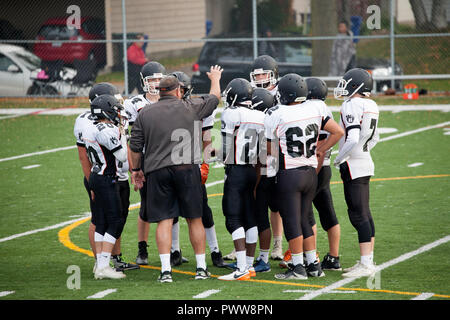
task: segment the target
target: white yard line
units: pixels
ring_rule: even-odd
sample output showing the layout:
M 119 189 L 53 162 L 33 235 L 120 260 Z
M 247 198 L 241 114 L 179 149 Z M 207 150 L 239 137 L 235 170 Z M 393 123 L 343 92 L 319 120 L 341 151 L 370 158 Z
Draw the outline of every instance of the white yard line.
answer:
M 105 296 L 118 291 L 116 290 L 118 289 L 109 289 L 102 291 L 98 292 L 93 295 L 87 297 L 87 299 L 100 299 L 105 297 Z
M 198 299 L 206 298 L 212 295 L 220 292 L 222 290 L 215 289 L 211 289 L 198 294 L 194 296 L 193 297 L 193 298 Z
M 425 245 L 417 249 L 404 254 L 398 257 L 388 261 L 376 267 L 376 272 L 379 272 L 389 267 L 407 260 L 415 256 L 430 250 L 438 246 L 450 241 L 450 234 L 444 237 L 431 243 Z M 346 285 L 362 277 L 356 277 L 352 278 L 346 278 L 336 282 L 328 286 L 307 294 L 297 300 L 310 300 L 316 298 L 321 295 L 329 293 L 333 290 L 337 289 Z
M 35 165 L 31 165 L 22 167 L 22 169 L 26 169 L 25 170 L 39 167 L 42 165 L 38 164 L 33 164 Z
M 0 297 L 2 297 L 15 293 L 15 291 L 1 291 L 0 293 Z
M 294 290 L 283 290 L 283 293 L 307 293 L 314 292 L 314 290 L 300 289 L 296 289 Z M 328 293 L 339 294 L 352 294 L 357 292 L 353 290 L 352 290 L 332 290 Z
M 432 297 L 433 295 L 434 297 L 434 293 L 423 293 L 411 299 L 412 300 L 426 300 Z
M 28 157 L 50 153 L 67 150 L 73 149 L 77 147 L 76 145 L 72 145 L 72 146 L 63 147 L 52 149 L 41 151 L 14 156 L 0 159 L 0 162 L 8 161 Z

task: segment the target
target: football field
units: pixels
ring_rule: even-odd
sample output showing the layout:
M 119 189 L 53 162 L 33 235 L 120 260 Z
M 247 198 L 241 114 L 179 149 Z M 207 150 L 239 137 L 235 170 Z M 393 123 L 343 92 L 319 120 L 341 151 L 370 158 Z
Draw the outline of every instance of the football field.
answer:
M 150 225 L 149 248 L 149 265 L 138 270 L 126 271 L 127 278 L 119 280 L 94 280 L 92 270 L 94 262 L 87 235 L 90 214 L 87 194 L 84 188 L 73 132 L 75 114 L 47 114 L 40 109 L 30 110 L 25 116 L 0 108 L 0 173 L 0 300 L 14 299 L 75 300 L 97 299 L 118 300 L 287 300 L 306 299 L 373 300 L 450 299 L 450 161 L 450 106 L 448 98 L 436 108 L 429 110 L 423 106 L 411 106 L 404 111 L 399 107 L 381 109 L 379 124 L 381 140 L 372 151 L 376 171 L 370 185 L 370 205 L 376 228 L 374 260 L 381 271 L 370 278 L 346 279 L 339 272 L 327 271 L 324 278 L 312 278 L 302 281 L 281 281 L 274 278 L 274 274 L 285 271 L 278 266 L 278 262 L 270 260 L 271 270 L 247 281 L 221 281 L 216 278 L 230 271 L 213 267 L 207 245 L 207 262 L 213 278 L 195 282 L 195 256 L 189 241 L 187 223 L 180 219 L 180 244 L 183 254 L 190 261 L 173 270 L 173 283 L 157 283 L 160 264 L 154 237 L 155 225 Z M 352 266 L 359 258 L 357 234 L 348 219 L 339 172 L 333 167 L 331 189 L 336 211 L 341 227 L 340 260 L 344 268 Z M 223 165 L 212 163 L 207 184 L 209 204 L 213 212 L 220 249 L 224 255 L 230 253 L 233 247 L 231 236 L 226 229 L 221 207 L 224 173 Z M 127 261 L 134 261 L 137 253 L 137 219 L 139 204 L 139 193 L 132 190 L 130 212 L 122 236 L 122 254 Z M 328 241 L 316 211 L 318 227 L 317 249 L 321 259 L 328 251 Z M 216 122 L 215 129 L 219 132 L 221 122 Z M 338 121 L 338 112 L 334 111 L 334 118 Z M 214 145 L 218 147 L 221 143 L 215 140 Z M 284 240 L 283 250 L 288 248 Z

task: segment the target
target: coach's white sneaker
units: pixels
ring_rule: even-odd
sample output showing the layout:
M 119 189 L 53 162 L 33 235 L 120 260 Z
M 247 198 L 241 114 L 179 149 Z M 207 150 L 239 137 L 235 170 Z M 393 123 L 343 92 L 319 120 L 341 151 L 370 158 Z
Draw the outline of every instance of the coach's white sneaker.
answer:
M 100 270 L 96 269 L 94 276 L 95 279 L 101 279 L 105 278 L 114 279 L 118 279 L 125 278 L 126 276 L 123 272 L 119 271 L 116 271 L 108 265 Z
M 343 277 L 364 277 L 373 275 L 377 271 L 375 266 L 373 265 L 367 265 L 360 263 L 359 264 L 357 267 L 350 271 L 342 274 Z

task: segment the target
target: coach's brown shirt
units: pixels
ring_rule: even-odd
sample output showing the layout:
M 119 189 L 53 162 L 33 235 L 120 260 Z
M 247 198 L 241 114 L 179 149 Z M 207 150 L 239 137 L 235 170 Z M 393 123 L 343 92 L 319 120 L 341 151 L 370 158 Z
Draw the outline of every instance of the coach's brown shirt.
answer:
M 201 148 L 202 119 L 211 115 L 219 102 L 218 98 L 213 95 L 205 95 L 203 97 L 186 102 L 173 96 L 162 96 L 158 102 L 144 108 L 140 112 L 134 123 L 131 131 L 130 148 L 133 152 L 142 152 L 145 146 L 144 163 L 144 168 L 142 168 L 145 174 L 166 167 L 175 165 L 201 163 L 202 159 Z

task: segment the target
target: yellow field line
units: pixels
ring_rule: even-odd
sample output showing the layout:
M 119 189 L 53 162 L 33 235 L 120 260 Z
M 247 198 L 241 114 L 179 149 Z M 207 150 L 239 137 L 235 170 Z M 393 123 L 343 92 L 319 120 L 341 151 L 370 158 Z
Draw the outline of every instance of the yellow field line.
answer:
M 70 239 L 70 232 L 80 225 L 90 220 L 90 216 L 86 218 L 78 221 L 66 227 L 65 227 L 58 232 L 58 239 L 64 246 L 74 251 L 82 253 L 87 255 L 93 258 L 93 254 L 91 250 L 81 248 L 74 244 Z M 402 295 L 412 295 L 417 296 L 421 294 L 416 292 L 408 292 L 389 290 L 358 288 L 345 288 L 337 288 L 337 290 L 349 290 L 376 293 L 386 293 Z M 324 285 L 319 285 L 300 283 L 276 281 L 270 280 L 255 279 L 245 280 L 246 281 L 261 283 L 295 286 L 305 287 L 324 288 Z M 399 177 L 385 178 L 371 179 L 371 181 L 388 181 L 397 180 L 416 179 L 435 178 L 448 177 L 450 174 L 442 174 L 440 175 L 412 176 L 408 177 Z M 172 269 L 172 272 L 177 273 L 195 276 L 195 273 L 191 272 Z M 159 270 L 162 268 L 148 265 L 141 265 L 142 268 L 155 270 Z M 450 295 L 435 294 L 434 297 L 446 298 L 450 299 Z M 129 207 L 129 211 L 140 208 L 140 203 Z M 222 193 L 216 193 L 214 194 L 209 194 L 208 197 L 222 196 Z M 330 183 L 332 184 L 343 183 L 336 181 Z M 218 275 L 210 275 L 213 277 L 218 277 Z

